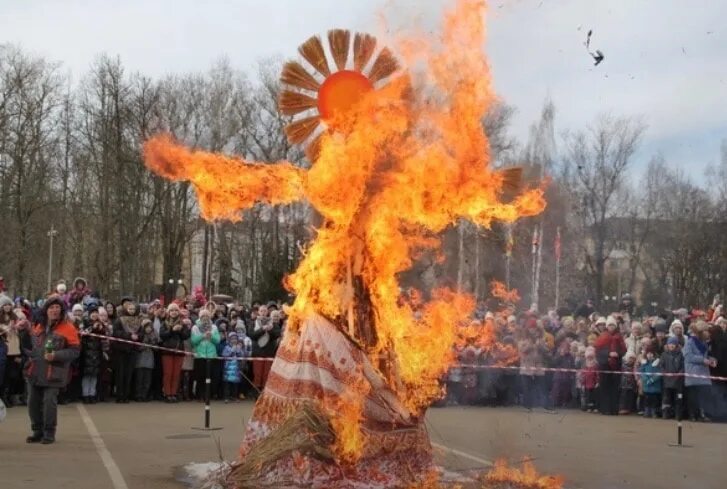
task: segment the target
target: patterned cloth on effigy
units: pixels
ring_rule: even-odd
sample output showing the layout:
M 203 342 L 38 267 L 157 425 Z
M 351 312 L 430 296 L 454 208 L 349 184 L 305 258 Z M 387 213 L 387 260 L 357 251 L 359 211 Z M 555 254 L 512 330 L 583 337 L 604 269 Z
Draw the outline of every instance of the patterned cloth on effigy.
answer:
M 368 390 L 362 414 L 361 430 L 364 440 L 362 457 L 354 464 L 342 464 L 294 453 L 278 460 L 272 468 L 260 475 L 259 486 L 281 487 L 280 481 L 299 481 L 300 487 L 353 488 L 400 487 L 425 476 L 433 467 L 430 441 L 422 420 L 414 416 L 404 407 L 371 364 L 367 356 L 331 323 L 321 316 L 313 315 L 306 320 L 298 333 L 286 334 L 280 346 L 264 391 L 258 400 L 247 428 L 240 452 L 241 461 L 262 440 L 269 436 L 306 403 L 331 406 L 345 397 L 346 388 L 367 383 Z

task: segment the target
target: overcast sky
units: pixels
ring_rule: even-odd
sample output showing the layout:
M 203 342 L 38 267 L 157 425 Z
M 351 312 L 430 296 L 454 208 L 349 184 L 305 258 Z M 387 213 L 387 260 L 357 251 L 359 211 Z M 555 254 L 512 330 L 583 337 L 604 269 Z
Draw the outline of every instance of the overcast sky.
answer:
M 487 50 L 490 56 L 497 90 L 505 101 L 517 108 L 512 133 L 523 141 L 546 96 L 550 96 L 557 106 L 557 130 L 583 127 L 604 111 L 642 117 L 649 127 L 636 162 L 641 168 L 654 153 L 661 152 L 672 166 L 680 166 L 699 179 L 706 164 L 718 162 L 721 142 L 727 134 L 727 0 L 496 0 L 490 3 Z M 207 69 L 214 61 L 226 55 L 234 67 L 251 71 L 262 58 L 295 56 L 296 46 L 310 35 L 336 26 L 379 34 L 379 15 L 385 11 L 396 25 L 418 22 L 431 26 L 449 0 L 8 0 L 0 0 L 0 43 L 11 42 L 62 63 L 77 81 L 99 53 L 119 54 L 126 68 L 154 76 Z M 588 29 L 593 29 L 592 47 L 603 51 L 607 59 L 595 68 L 583 45 Z

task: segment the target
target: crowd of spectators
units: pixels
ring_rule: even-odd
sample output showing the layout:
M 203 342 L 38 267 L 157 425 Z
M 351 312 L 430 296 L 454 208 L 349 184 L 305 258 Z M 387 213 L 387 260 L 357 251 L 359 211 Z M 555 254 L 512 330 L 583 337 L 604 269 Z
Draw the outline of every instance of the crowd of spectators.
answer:
M 519 405 L 529 409 L 537 407 L 547 410 L 569 408 L 608 415 L 640 414 L 647 417 L 678 418 L 686 417 L 694 421 L 727 420 L 727 316 L 719 299 L 707 310 L 666 310 L 654 315 L 637 315 L 627 295 L 618 312 L 601 316 L 590 301 L 572 312 L 566 311 L 551 311 L 544 317 L 529 311 L 515 315 L 512 310 L 491 313 L 482 308 L 456 346 L 459 365 L 451 369 L 447 378 L 448 393 L 444 404 Z
M 162 401 L 170 403 L 205 399 L 205 379 L 209 373 L 211 381 L 211 398 L 230 402 L 256 396 L 264 388 L 272 361 L 252 362 L 244 360 L 251 357 L 274 357 L 286 323 L 286 315 L 280 303 L 272 301 L 264 304 L 255 303 L 248 307 L 233 301 L 216 303 L 207 299 L 199 289 L 189 296 L 164 305 L 158 300 L 140 304 L 131 297 L 124 297 L 116 304 L 98 297 L 90 291 L 84 279 L 78 278 L 68 292 L 65 283 L 58 284 L 53 297 L 61 299 L 70 321 L 81 335 L 80 354 L 70 365 L 66 387 L 61 390 L 57 400 L 61 405 L 70 402 L 96 403 L 113 401 L 117 403 Z M 22 298 L 12 299 L 3 293 L 0 297 L 0 394 L 6 406 L 24 405 L 27 400 L 23 369 L 28 363 L 29 348 L 22 347 L 32 325 L 41 322 L 43 301 L 34 304 Z
M 447 394 L 440 404 L 508 405 L 548 409 L 573 408 L 610 415 L 640 414 L 648 417 L 681 418 L 704 421 L 727 419 L 727 381 L 713 377 L 727 377 L 727 315 L 718 299 L 707 311 L 681 309 L 653 315 L 637 315 L 628 295 L 615 313 L 599 315 L 590 301 L 571 311 L 560 311 L 541 316 L 530 311 L 517 314 L 511 308 L 498 311 L 478 308 L 469 324 L 462 329 L 456 348 L 458 362 L 443 380 Z M 204 400 L 207 375 L 210 379 L 211 398 L 228 402 L 257 397 L 265 385 L 272 361 L 245 361 L 252 357 L 274 358 L 287 319 L 282 304 L 274 301 L 246 306 L 234 301 L 208 301 L 201 290 L 165 305 L 159 299 L 142 304 L 127 296 L 116 305 L 93 294 L 81 277 L 67 291 L 65 283 L 59 283 L 55 292 L 81 336 L 81 353 L 70 365 L 66 387 L 59 393 L 59 403 L 179 401 Z M 0 394 L 7 407 L 25 404 L 27 387 L 22 372 L 27 359 L 22 337 L 37 321 L 43 304 L 1 294 L 0 299 Z

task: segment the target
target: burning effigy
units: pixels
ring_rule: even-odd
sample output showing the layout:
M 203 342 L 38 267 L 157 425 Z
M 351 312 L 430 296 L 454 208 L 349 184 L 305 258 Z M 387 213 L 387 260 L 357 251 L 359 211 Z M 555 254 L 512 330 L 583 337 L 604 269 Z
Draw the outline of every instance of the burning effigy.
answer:
M 284 281 L 296 299 L 288 311 L 289 321 L 266 386 L 255 407 L 241 447 L 239 460 L 225 476 L 230 488 L 265 487 L 412 487 L 430 478 L 433 468 L 431 446 L 423 422 L 426 409 L 443 394 L 440 380 L 454 361 L 458 319 L 475 307 L 472 297 L 444 288 L 424 292 L 416 315 L 410 302 L 400 301 L 398 275 L 411 267 L 418 253 L 440 248 L 438 233 L 462 218 L 483 226 L 539 214 L 545 206 L 542 188 L 520 189 L 519 170 L 493 170 L 482 118 L 495 99 L 487 59 L 483 53 L 485 4 L 480 0 L 460 0 L 446 13 L 440 37 L 413 36 L 395 41 L 396 54 L 369 35 L 338 29 L 329 31 L 325 42 L 315 35 L 298 48 L 303 61 L 286 63 L 281 76 L 280 111 L 291 120 L 285 131 L 291 143 L 303 145 L 310 162 L 309 169 L 286 162 L 258 162 L 186 148 L 167 135 L 154 136 L 144 146 L 145 163 L 151 170 L 171 180 L 191 182 L 197 192 L 203 218 L 240 220 L 242 211 L 260 202 L 275 205 L 306 199 L 323 219 L 297 270 Z

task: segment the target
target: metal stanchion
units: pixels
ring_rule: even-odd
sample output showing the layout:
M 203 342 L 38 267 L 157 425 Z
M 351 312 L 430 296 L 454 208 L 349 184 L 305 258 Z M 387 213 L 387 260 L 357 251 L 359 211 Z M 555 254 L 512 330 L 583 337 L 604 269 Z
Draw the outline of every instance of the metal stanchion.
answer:
M 670 447 L 685 448 L 692 448 L 692 446 L 683 444 L 683 434 L 682 411 L 682 403 L 683 395 L 680 391 L 677 395 L 677 406 L 675 406 L 675 418 L 677 421 L 677 444 L 671 443 L 669 445 Z
M 221 427 L 210 427 L 211 411 L 210 403 L 211 395 L 211 359 L 207 358 L 205 361 L 206 374 L 205 383 L 205 388 L 204 427 L 193 427 L 194 430 L 211 431 L 221 430 Z

